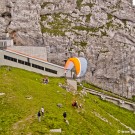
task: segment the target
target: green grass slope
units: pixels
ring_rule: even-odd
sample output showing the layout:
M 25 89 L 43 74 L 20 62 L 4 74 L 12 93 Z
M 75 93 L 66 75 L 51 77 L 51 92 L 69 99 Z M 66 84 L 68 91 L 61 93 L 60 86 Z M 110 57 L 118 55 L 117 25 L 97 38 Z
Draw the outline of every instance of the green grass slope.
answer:
M 65 84 L 65 78 L 57 78 L 49 77 L 50 82 L 47 85 L 41 84 L 43 76 L 42 75 L 15 68 L 11 68 L 11 71 L 7 71 L 7 67 L 0 67 L 0 93 L 6 93 L 0 96 L 0 135 L 59 135 L 57 134 L 67 135 L 119 135 L 124 133 L 121 131 L 126 131 L 126 134 L 131 134 L 129 127 L 135 130 L 135 114 L 127 110 L 123 109 L 108 102 L 100 100 L 98 97 L 88 94 L 85 97 L 79 94 L 74 94 L 71 92 L 67 92 L 64 88 L 59 87 L 59 83 Z M 41 122 L 38 122 L 37 113 L 43 105 L 45 109 L 45 116 L 41 118 Z M 77 100 L 78 102 L 82 104 L 83 108 L 73 108 L 71 104 L 73 100 Z M 62 128 L 62 133 L 49 133 L 50 129 Z M 67 111 L 67 120 L 69 121 L 69 125 L 64 122 L 62 115 L 64 111 Z M 62 109 L 57 106 L 58 102 L 62 104 Z M 33 97 L 29 100 L 28 97 Z

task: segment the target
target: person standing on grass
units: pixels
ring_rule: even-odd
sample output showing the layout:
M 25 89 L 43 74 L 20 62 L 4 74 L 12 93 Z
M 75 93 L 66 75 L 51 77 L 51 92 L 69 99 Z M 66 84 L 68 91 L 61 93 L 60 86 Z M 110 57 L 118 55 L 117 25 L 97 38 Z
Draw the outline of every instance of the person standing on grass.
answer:
M 64 120 L 66 120 L 67 115 L 66 110 L 63 114 Z
M 41 110 L 42 115 L 44 118 L 44 107 L 42 105 Z
M 67 115 L 66 110 L 63 114 L 64 120 L 66 123 L 67 124 L 69 125 L 69 121 L 66 119 Z
M 38 121 L 41 122 L 41 112 L 39 111 L 37 115 L 38 115 Z

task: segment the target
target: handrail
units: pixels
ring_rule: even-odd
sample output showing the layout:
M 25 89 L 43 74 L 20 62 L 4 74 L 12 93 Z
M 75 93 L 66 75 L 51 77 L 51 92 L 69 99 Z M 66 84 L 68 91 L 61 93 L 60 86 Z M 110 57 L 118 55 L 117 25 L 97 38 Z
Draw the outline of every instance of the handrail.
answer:
M 95 95 L 100 96 L 101 99 L 112 102 L 114 103 L 114 102 L 118 102 L 116 103 L 115 104 L 117 105 L 127 109 L 135 112 L 135 103 L 120 99 L 120 98 L 113 97 L 101 92 L 99 92 L 95 90 L 84 87 L 83 88 L 83 89 L 90 93 Z

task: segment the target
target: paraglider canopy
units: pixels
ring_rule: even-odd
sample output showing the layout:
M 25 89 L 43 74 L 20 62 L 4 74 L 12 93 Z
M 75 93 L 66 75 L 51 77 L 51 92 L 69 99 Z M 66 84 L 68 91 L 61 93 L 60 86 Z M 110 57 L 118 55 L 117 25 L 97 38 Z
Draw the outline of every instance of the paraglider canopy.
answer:
M 82 57 L 77 57 L 79 58 L 75 57 L 73 58 L 69 58 L 66 63 L 64 68 L 66 72 L 70 71 L 73 67 L 75 67 L 75 71 L 76 71 L 77 78 L 84 76 L 86 72 L 87 68 L 87 60 L 86 59 Z

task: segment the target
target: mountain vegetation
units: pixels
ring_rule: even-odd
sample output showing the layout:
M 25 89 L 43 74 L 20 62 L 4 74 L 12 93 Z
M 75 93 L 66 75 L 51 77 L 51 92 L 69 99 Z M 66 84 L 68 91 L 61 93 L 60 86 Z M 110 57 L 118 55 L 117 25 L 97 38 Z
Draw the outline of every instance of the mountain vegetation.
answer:
M 108 91 L 114 92 L 116 94 L 123 97 L 131 99 L 135 97 L 135 81 L 134 68 L 135 54 L 134 56 L 135 48 L 135 38 L 135 30 L 134 32 L 135 24 L 134 8 L 132 0 L 64 0 L 50 0 L 52 1 L 44 0 L 1 0 L 0 9 L 0 38 L 2 39 L 7 36 L 12 39 L 15 46 L 41 46 L 47 48 L 47 58 L 49 62 L 63 66 L 64 66 L 66 60 L 70 57 L 83 57 L 87 58 L 88 62 L 88 70 L 85 77 L 86 81 Z

